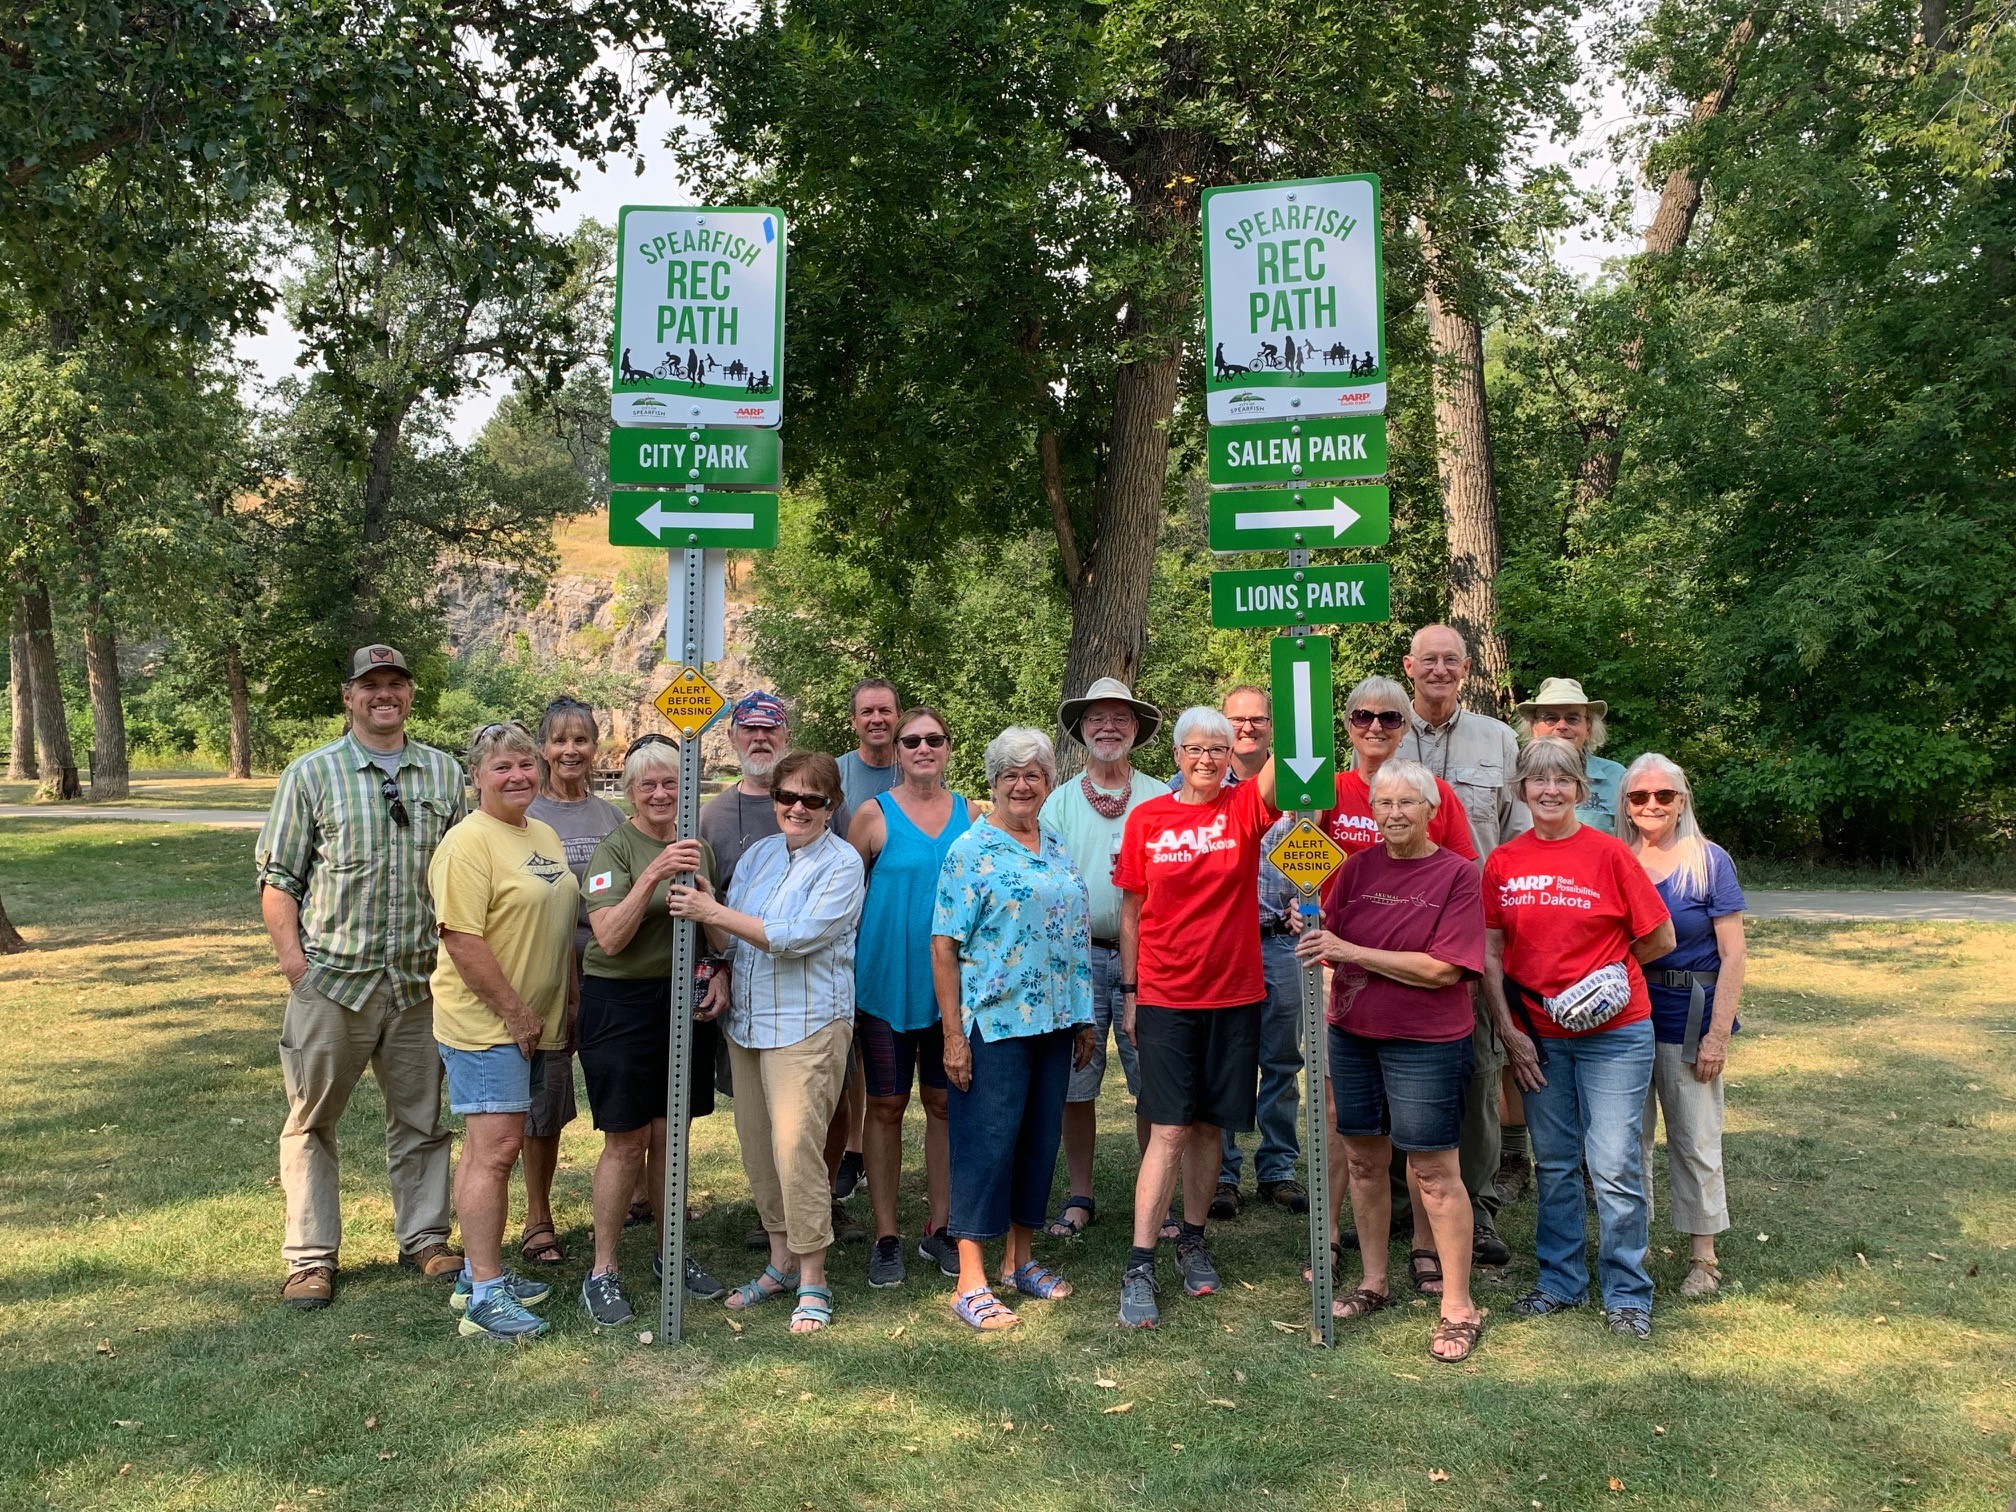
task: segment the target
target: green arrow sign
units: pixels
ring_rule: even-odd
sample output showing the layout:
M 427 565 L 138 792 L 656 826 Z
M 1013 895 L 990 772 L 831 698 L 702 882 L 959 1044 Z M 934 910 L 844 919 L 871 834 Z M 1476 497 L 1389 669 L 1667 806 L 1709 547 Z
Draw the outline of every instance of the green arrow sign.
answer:
M 1215 487 L 1307 482 L 1378 477 L 1387 472 L 1388 458 L 1386 422 L 1384 416 L 1313 416 L 1309 418 L 1208 427 L 1208 482 Z
M 1332 644 L 1326 637 L 1275 637 L 1271 647 L 1272 700 L 1275 722 L 1277 805 L 1285 811 L 1330 809 L 1336 802 L 1335 734 L 1332 707 Z
M 609 540 L 612 545 L 678 548 L 697 547 L 775 548 L 778 540 L 778 497 L 777 493 L 618 491 L 610 495 Z
M 1240 552 L 1267 549 L 1317 549 L 1386 545 L 1391 533 L 1389 489 L 1381 484 L 1332 488 L 1249 490 L 1213 494 L 1209 500 L 1209 546 L 1216 552 Z
M 1383 564 L 1214 572 L 1211 578 L 1211 623 L 1218 628 L 1384 622 L 1390 617 L 1389 569 Z
M 680 430 L 614 428 L 609 435 L 609 479 L 612 484 L 659 485 L 676 489 L 695 484 L 777 488 L 781 481 L 781 445 L 776 430 L 696 427 Z

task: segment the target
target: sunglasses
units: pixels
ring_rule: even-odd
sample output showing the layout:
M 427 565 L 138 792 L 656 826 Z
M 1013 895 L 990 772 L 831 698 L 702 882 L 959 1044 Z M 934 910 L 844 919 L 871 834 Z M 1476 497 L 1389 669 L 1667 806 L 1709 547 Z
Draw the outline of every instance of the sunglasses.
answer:
M 410 816 L 403 802 L 403 798 L 395 780 L 391 775 L 387 774 L 381 777 L 381 793 L 388 801 L 391 820 L 397 827 L 404 829 L 410 827 Z
M 474 735 L 472 743 L 484 740 L 496 733 L 508 730 L 516 730 L 524 734 L 526 727 L 518 719 L 489 723 L 480 728 Z
M 1384 731 L 1390 732 L 1399 730 L 1405 722 L 1405 714 L 1399 711 L 1389 710 L 1374 711 L 1365 709 L 1353 709 L 1346 718 L 1352 727 L 1361 731 L 1370 729 L 1375 723 Z
M 1684 796 L 1680 791 L 1668 788 L 1653 790 L 1641 790 L 1630 792 L 1625 795 L 1627 802 L 1633 807 L 1642 807 L 1655 802 L 1662 806 L 1670 806 L 1679 798 Z
M 915 750 L 921 746 L 925 746 L 935 750 L 948 744 L 948 737 L 942 733 L 925 733 L 921 734 L 906 734 L 898 738 L 898 744 L 909 750 Z
M 591 705 L 583 701 L 570 696 L 562 695 L 551 700 L 547 706 L 545 712 L 552 712 L 564 709 L 581 709 L 588 710 L 593 709 Z
M 648 745 L 657 744 L 677 749 L 679 744 L 661 733 L 654 732 L 641 735 L 627 746 L 624 755 L 626 760 L 631 755 Z
M 785 808 L 801 805 L 810 812 L 817 812 L 828 808 L 832 801 L 828 796 L 820 793 L 805 793 L 781 789 L 773 790 L 773 801 L 777 806 Z

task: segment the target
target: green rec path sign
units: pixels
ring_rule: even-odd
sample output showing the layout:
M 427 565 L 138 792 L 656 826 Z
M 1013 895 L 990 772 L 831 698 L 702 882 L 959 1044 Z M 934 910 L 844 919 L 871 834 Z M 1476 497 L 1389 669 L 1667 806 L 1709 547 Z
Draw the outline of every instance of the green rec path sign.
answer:
M 1278 806 L 1284 811 L 1318 811 L 1333 808 L 1336 802 L 1336 775 L 1332 705 L 1332 646 L 1328 637 L 1275 637 L 1271 647 L 1271 690 L 1274 715 Z
M 1376 478 L 1388 471 L 1387 425 L 1384 416 L 1313 416 L 1305 420 L 1257 422 L 1208 428 L 1208 483 L 1215 488 Z
M 776 430 L 690 428 L 683 433 L 651 429 L 616 429 L 609 434 L 608 479 L 614 485 L 651 485 L 679 489 L 694 485 L 776 489 L 781 481 L 781 444 Z
M 617 426 L 778 426 L 782 418 L 786 226 L 781 212 L 769 207 L 627 207 L 618 216 L 611 415 Z
M 1383 622 L 1390 617 L 1390 583 L 1386 564 L 1343 565 L 1214 572 L 1211 577 L 1211 624 L 1219 628 L 1274 627 Z
M 1387 545 L 1391 535 L 1390 490 L 1381 484 L 1289 490 L 1275 489 L 1218 493 L 1210 496 L 1208 508 L 1208 544 L 1213 552 L 1232 553 L 1273 549 L 1300 550 Z
M 1382 414 L 1386 405 L 1387 363 L 1383 311 L 1383 268 L 1379 181 L 1374 174 L 1210 188 L 1202 194 L 1207 418 L 1211 425 L 1303 415 Z
M 610 498 L 609 538 L 611 545 L 674 548 L 775 548 L 778 540 L 778 495 L 773 493 L 694 491 L 690 492 L 634 491 L 612 491 Z

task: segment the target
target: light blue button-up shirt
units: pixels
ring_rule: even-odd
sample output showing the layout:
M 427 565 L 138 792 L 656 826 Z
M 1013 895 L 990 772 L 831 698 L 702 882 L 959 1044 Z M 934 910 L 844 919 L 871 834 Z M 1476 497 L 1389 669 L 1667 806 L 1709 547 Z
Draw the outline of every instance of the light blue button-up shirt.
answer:
M 829 830 L 793 852 L 781 833 L 753 843 L 736 866 L 726 906 L 761 919 L 770 946 L 766 952 L 738 938 L 734 944 L 730 1009 L 724 1025 L 729 1038 L 745 1049 L 776 1049 L 796 1044 L 838 1019 L 853 1019 L 855 937 L 866 890 L 865 870 L 857 852 Z
M 1034 852 L 984 819 L 965 831 L 949 849 L 939 879 L 931 933 L 959 940 L 962 1025 L 968 1035 L 977 1026 L 984 1042 L 1037 1035 L 1092 1022 L 1089 893 L 1060 835 L 1048 825 L 1040 826 L 1040 852 Z

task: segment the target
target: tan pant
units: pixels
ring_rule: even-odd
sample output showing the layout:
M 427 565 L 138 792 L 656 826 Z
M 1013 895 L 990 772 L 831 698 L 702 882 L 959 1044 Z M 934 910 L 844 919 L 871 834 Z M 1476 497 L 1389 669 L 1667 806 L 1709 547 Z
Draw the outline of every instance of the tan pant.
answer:
M 1721 1076 L 1706 1084 L 1696 1080 L 1691 1067 L 1681 1059 L 1682 1044 L 1661 1042 L 1656 1045 L 1653 1079 L 1648 1089 L 1642 1127 L 1643 1164 L 1650 1217 L 1653 1142 L 1658 1115 L 1664 1110 L 1672 1212 L 1668 1218 L 1677 1233 L 1717 1235 L 1730 1229 L 1723 1166 L 1724 1089 Z
M 349 1010 L 303 982 L 289 992 L 278 1050 L 290 1109 L 279 1139 L 280 1176 L 287 1211 L 283 1256 L 290 1270 L 313 1265 L 336 1265 L 342 1235 L 336 1127 L 367 1065 L 374 1072 L 385 1105 L 387 1161 L 398 1246 L 404 1255 L 449 1238 L 451 1135 L 440 1121 L 443 1069 L 433 1032 L 431 1004 L 424 1002 L 402 1011 L 394 1007 L 389 986 L 382 984 L 359 1010 Z
M 806 1254 L 824 1250 L 832 1244 L 832 1192 L 824 1152 L 826 1134 L 847 1077 L 853 1025 L 839 1019 L 792 1046 L 752 1051 L 727 1040 L 733 1083 L 735 1122 L 744 1165 L 762 1226 L 767 1233 L 784 1233 L 791 1253 Z

